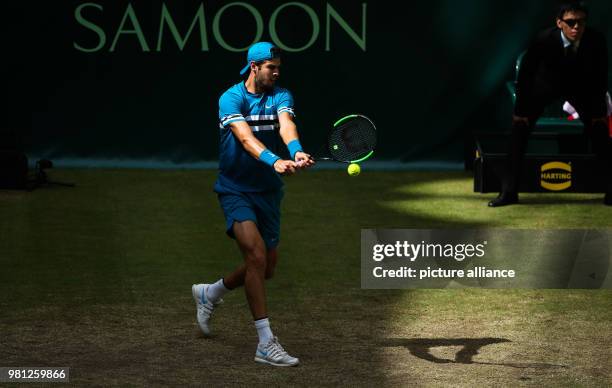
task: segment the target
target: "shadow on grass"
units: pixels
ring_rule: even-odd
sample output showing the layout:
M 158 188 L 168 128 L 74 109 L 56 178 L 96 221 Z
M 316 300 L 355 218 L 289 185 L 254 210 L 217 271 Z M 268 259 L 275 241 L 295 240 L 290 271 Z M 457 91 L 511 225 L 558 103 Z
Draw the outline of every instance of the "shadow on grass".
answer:
M 579 205 L 598 205 L 603 203 L 603 196 L 596 194 L 571 194 L 539 193 L 524 193 L 519 196 L 520 202 L 512 207 L 524 205 L 551 205 L 551 206 L 564 204 Z M 456 200 L 467 201 L 481 205 L 486 211 L 488 202 L 496 196 L 489 193 L 482 194 L 476 193 L 473 195 L 461 193 L 454 194 L 446 193 L 407 193 L 402 195 L 396 194 L 396 200 L 403 200 L 432 199 L 434 198 L 442 200 Z M 597 198 L 572 198 L 571 195 L 592 195 Z
M 414 174 L 406 175 L 406 180 L 395 185 L 386 187 L 379 197 L 377 211 L 389 214 L 383 217 L 395 227 L 424 229 L 429 228 L 476 228 L 489 226 L 487 222 L 443 214 L 439 211 L 447 207 L 453 211 L 458 211 L 464 207 L 482 207 L 484 211 L 489 210 L 485 207 L 488 199 L 479 195 L 464 191 L 459 188 L 455 191 L 433 191 L 437 188 L 427 188 L 428 185 L 442 181 L 446 182 L 450 187 L 458 185 L 468 177 L 466 174 L 450 173 L 424 173 Z M 384 206 L 383 203 L 400 205 L 401 209 L 397 207 Z M 426 201 L 430 202 L 429 206 Z
M 412 355 L 424 360 L 440 364 L 445 363 L 474 364 L 504 366 L 516 368 L 535 368 L 539 369 L 558 368 L 567 368 L 563 365 L 543 363 L 498 363 L 473 361 L 473 357 L 480 353 L 481 348 L 488 345 L 509 342 L 510 340 L 502 338 L 496 338 L 486 337 L 484 338 L 460 338 L 446 339 L 442 338 L 438 339 L 422 338 L 403 339 L 399 338 L 384 340 L 381 345 L 387 347 L 406 347 Z M 457 352 L 454 360 L 446 359 L 437 357 L 430 353 L 431 348 L 438 347 L 447 347 L 450 346 L 462 346 L 462 349 Z
M 486 211 L 487 199 L 464 191 L 462 186 L 456 192 L 442 191 L 434 191 L 439 188 L 426 188 L 428 184 L 443 181 L 452 186 L 459 186 L 469 176 L 465 174 L 450 173 L 378 172 L 374 174 L 365 174 L 356 179 L 345 179 L 340 173 L 333 171 L 323 171 L 311 175 L 308 179 L 288 181 L 286 201 L 290 203 L 296 201 L 298 197 L 308 198 L 314 187 L 322 188 L 315 202 L 305 201 L 299 202 L 315 204 L 317 209 L 326 209 L 325 217 L 317 217 L 317 210 L 310 207 L 303 214 L 317 223 L 320 229 L 324 229 L 326 225 L 330 225 L 329 218 L 330 213 L 340 222 L 360 228 L 419 228 L 423 229 L 436 227 L 457 228 L 483 227 L 487 224 L 479 220 L 467 220 L 460 217 L 445 217 L 435 210 L 449 206 L 459 209 L 464 206 L 481 206 Z M 385 205 L 401 203 L 407 207 L 400 209 Z M 418 210 L 412 207 L 413 204 L 419 204 Z M 432 202 L 423 206 L 423 200 Z M 433 211 L 428 214 L 427 207 L 431 207 Z
M 423 229 L 430 228 L 461 229 L 497 227 L 527 227 L 531 225 L 542 227 L 540 223 L 548 218 L 551 227 L 558 227 L 556 222 L 550 221 L 559 218 L 569 218 L 568 226 L 571 225 L 572 216 L 576 214 L 576 222 L 584 223 L 580 216 L 585 208 L 600 207 L 603 200 L 601 194 L 551 193 L 529 193 L 521 194 L 521 201 L 518 205 L 500 209 L 493 209 L 487 206 L 488 201 L 495 197 L 496 193 L 481 194 L 473 192 L 469 182 L 471 177 L 464 173 L 407 173 L 396 178 L 390 178 L 384 181 L 389 183 L 379 193 L 376 203 L 377 207 L 376 211 L 388 213 L 385 219 L 388 227 L 414 228 Z M 606 224 L 606 217 L 597 215 L 592 221 L 596 224 Z M 360 186 L 359 195 L 369 194 L 370 186 Z M 606 209 L 601 208 L 604 213 Z

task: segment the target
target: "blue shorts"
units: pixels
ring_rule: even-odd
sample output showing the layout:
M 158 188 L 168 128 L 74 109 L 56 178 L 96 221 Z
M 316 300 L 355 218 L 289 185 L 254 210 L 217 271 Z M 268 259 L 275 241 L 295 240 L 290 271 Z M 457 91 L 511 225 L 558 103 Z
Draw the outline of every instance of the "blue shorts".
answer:
M 235 238 L 233 230 L 233 226 L 234 222 L 242 222 L 248 220 L 255 222 L 268 250 L 274 248 L 278 245 L 280 236 L 280 206 L 282 198 L 284 194 L 282 189 L 273 191 L 261 192 L 240 192 L 225 188 L 221 189 L 216 186 L 215 191 L 218 195 L 218 198 L 226 219 L 226 234 L 232 238 Z

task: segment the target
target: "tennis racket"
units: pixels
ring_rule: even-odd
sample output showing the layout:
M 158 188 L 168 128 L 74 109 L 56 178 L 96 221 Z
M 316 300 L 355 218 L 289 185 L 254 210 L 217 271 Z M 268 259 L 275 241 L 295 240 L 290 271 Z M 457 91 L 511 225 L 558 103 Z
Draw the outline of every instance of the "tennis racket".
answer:
M 376 128 L 373 122 L 365 116 L 357 114 L 353 114 L 341 118 L 334 123 L 328 135 L 327 144 L 327 155 L 323 156 L 315 156 L 313 159 L 317 161 L 324 160 L 332 160 L 347 163 L 359 163 L 364 161 L 372 156 L 376 147 L 377 139 Z

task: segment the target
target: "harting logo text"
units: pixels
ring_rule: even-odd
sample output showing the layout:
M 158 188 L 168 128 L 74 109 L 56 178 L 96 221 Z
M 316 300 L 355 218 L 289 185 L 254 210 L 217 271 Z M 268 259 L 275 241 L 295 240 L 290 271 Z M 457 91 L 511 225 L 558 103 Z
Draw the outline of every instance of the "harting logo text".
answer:
M 571 187 L 572 172 L 572 168 L 570 164 L 557 161 L 545 163 L 541 167 L 541 186 L 546 189 L 552 191 L 560 191 L 565 190 Z

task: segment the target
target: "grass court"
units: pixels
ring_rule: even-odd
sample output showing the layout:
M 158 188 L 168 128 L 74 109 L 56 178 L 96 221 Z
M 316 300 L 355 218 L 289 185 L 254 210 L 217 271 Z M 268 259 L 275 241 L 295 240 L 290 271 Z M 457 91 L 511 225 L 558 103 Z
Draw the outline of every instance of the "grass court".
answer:
M 224 219 L 212 188 L 217 172 L 208 170 L 60 169 L 50 171 L 52 179 L 77 182 L 77 188 L 48 187 L 28 192 L 0 191 L 0 366 L 70 366 L 71 383 L 81 385 L 210 385 L 387 386 L 479 386 L 483 385 L 606 386 L 612 384 L 612 290 L 522 290 L 518 289 L 364 290 L 360 288 L 360 228 L 611 228 L 612 208 L 601 205 L 603 195 L 577 194 L 531 194 L 521 196 L 522 204 L 492 210 L 485 205 L 492 196 L 473 193 L 471 175 L 461 172 L 391 172 L 367 171 L 367 163 L 360 177 L 349 177 L 343 170 L 307 171 L 286 179 L 279 262 L 275 277 L 266 284 L 271 326 L 289 353 L 300 358 L 302 365 L 296 368 L 274 368 L 253 363 L 257 337 L 242 289 L 229 294 L 213 318 L 214 337 L 207 339 L 198 334 L 190 284 L 214 281 L 242 262 L 237 246 L 224 233 Z

